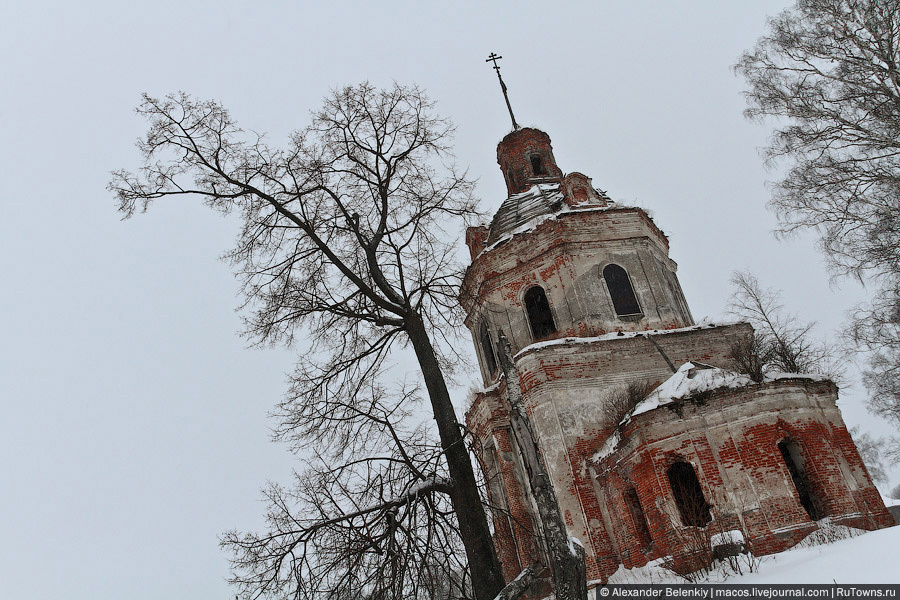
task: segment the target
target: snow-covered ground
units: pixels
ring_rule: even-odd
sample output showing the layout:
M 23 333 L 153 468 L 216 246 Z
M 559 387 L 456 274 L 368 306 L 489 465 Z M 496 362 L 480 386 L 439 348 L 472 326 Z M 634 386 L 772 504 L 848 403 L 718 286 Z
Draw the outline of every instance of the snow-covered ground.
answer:
M 793 548 L 780 554 L 752 559 L 742 556 L 738 563 L 741 574 L 726 566 L 714 568 L 704 581 L 711 583 L 770 584 L 807 583 L 825 584 L 900 583 L 900 526 L 870 532 L 839 526 L 832 526 L 815 533 Z M 685 583 L 684 579 L 661 567 L 662 559 L 643 567 L 629 570 L 621 568 L 610 578 L 609 583 Z M 829 543 L 823 543 L 815 537 L 830 539 L 843 538 Z

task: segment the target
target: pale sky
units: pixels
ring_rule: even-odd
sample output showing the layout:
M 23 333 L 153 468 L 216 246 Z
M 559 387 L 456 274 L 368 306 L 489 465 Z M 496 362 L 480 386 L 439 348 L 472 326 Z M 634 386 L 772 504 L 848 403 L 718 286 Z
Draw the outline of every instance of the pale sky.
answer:
M 415 83 L 429 91 L 440 113 L 457 123 L 456 157 L 477 178 L 484 209 L 495 211 L 506 195 L 494 148 L 510 126 L 496 77 L 484 58 L 497 51 L 518 121 L 549 132 L 560 169 L 585 173 L 616 201 L 647 207 L 670 239 L 672 256 L 694 317 L 720 319 L 727 301 L 731 271 L 750 268 L 766 285 L 782 288 L 786 306 L 830 335 L 865 292 L 852 281 L 832 286 L 810 236 L 780 243 L 770 234 L 776 220 L 767 210 L 766 172 L 758 155 L 770 128 L 743 120 L 742 83 L 729 68 L 764 31 L 765 17 L 781 11 L 785 2 L 569 2 L 425 3 L 167 2 L 5 2 L 0 9 L 0 204 L 0 399 L 0 579 L 3 597 L 36 599 L 233 599 L 217 536 L 227 529 L 259 529 L 264 508 L 259 490 L 268 480 L 287 482 L 296 459 L 268 439 L 273 422 L 266 416 L 281 396 L 296 351 L 248 349 L 239 333 L 237 282 L 219 258 L 237 235 L 236 224 L 191 201 L 158 203 L 146 214 L 122 223 L 106 187 L 110 170 L 139 164 L 134 142 L 146 126 L 133 112 L 142 91 L 157 95 L 179 90 L 224 103 L 243 127 L 268 133 L 275 143 L 308 122 L 308 114 L 332 88 L 365 80 L 380 86 Z M 883 435 L 890 430 L 865 412 L 859 384 L 841 394 L 845 420 Z

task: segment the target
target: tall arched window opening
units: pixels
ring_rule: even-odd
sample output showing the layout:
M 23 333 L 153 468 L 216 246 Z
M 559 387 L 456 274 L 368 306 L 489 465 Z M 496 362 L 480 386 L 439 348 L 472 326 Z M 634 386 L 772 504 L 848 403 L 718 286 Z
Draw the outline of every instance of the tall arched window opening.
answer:
M 480 332 L 480 341 L 484 358 L 484 363 L 490 377 L 497 371 L 497 362 L 492 342 L 489 333 L 488 327 L 486 322 L 482 322 Z
M 609 264 L 603 270 L 603 275 L 617 315 L 621 316 L 641 313 L 634 291 L 627 273 L 621 266 L 614 264 Z
M 536 341 L 546 337 L 556 332 L 556 328 L 545 292 L 540 286 L 535 286 L 526 291 L 524 298 L 525 308 L 534 338 Z
M 667 471 L 667 475 L 682 522 L 686 526 L 705 527 L 711 520 L 710 506 L 706 500 L 695 471 L 692 465 L 683 461 L 679 461 L 672 464 Z
M 814 492 L 814 487 L 805 466 L 803 456 L 798 445 L 793 441 L 785 439 L 778 443 L 778 448 L 787 467 L 801 504 L 811 519 L 816 521 L 826 516 L 821 503 Z
M 637 539 L 641 550 L 645 550 L 650 547 L 652 540 L 644 512 L 640 503 L 636 489 L 630 486 L 625 492 L 624 499 L 633 523 Z
M 540 155 L 532 155 L 530 158 L 532 167 L 532 171 L 535 176 L 546 175 L 546 172 L 543 165 L 542 160 Z

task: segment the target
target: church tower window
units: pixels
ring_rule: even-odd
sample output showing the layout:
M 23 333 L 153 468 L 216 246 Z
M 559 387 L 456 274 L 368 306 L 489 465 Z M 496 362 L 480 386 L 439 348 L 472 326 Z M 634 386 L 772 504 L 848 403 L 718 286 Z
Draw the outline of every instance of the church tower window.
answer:
M 710 506 L 706 500 L 695 471 L 692 465 L 683 461 L 679 461 L 672 464 L 667 471 L 667 475 L 682 522 L 684 526 L 704 527 L 711 521 Z
M 557 331 L 546 295 L 543 289 L 539 286 L 533 286 L 525 293 L 524 300 L 526 311 L 535 342 L 556 332 Z
M 482 346 L 482 350 L 484 358 L 484 364 L 491 378 L 497 369 L 497 363 L 486 320 L 481 323 L 480 336 L 480 341 Z
M 613 303 L 615 311 L 618 316 L 632 315 L 641 313 L 634 291 L 627 273 L 621 266 L 614 264 L 609 264 L 603 270 L 603 276 Z
M 542 160 L 540 155 L 532 155 L 530 158 L 532 167 L 532 171 L 535 176 L 546 175 L 546 172 L 543 166 Z

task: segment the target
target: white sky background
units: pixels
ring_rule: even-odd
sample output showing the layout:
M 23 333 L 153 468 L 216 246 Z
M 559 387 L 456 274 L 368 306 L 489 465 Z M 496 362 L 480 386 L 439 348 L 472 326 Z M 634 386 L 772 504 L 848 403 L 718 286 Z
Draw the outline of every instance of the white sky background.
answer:
M 728 299 L 730 272 L 748 267 L 767 285 L 783 288 L 785 305 L 830 332 L 864 293 L 851 281 L 832 287 L 810 237 L 779 243 L 769 234 L 776 221 L 766 210 L 766 173 L 757 154 L 770 128 L 743 120 L 742 83 L 729 68 L 763 34 L 765 17 L 783 9 L 784 2 L 666 2 L 502 3 L 368 3 L 364 5 L 230 2 L 49 3 L 9 1 L 0 7 L 0 257 L 0 576 L 3 597 L 42 599 L 229 598 L 226 557 L 217 547 L 218 533 L 259 528 L 264 507 L 258 490 L 267 480 L 286 481 L 295 462 L 283 447 L 270 443 L 267 413 L 280 398 L 293 357 L 288 350 L 247 350 L 239 332 L 237 285 L 227 265 L 217 260 L 237 234 L 236 224 L 190 201 L 158 203 L 146 214 L 122 223 L 106 186 L 110 170 L 139 164 L 134 142 L 146 126 L 133 112 L 142 90 L 158 96 L 177 89 L 221 101 L 244 128 L 268 132 L 274 142 L 303 125 L 331 87 L 368 80 L 379 86 L 416 82 L 438 101 L 440 113 L 457 122 L 457 158 L 477 178 L 484 208 L 494 212 L 506 195 L 494 148 L 510 126 L 496 77 L 484 58 L 497 51 L 519 123 L 546 129 L 563 172 L 582 171 L 615 200 L 649 208 L 669 239 L 693 316 L 719 318 Z M 864 412 L 859 385 L 842 398 L 845 420 L 883 434 L 889 430 Z

